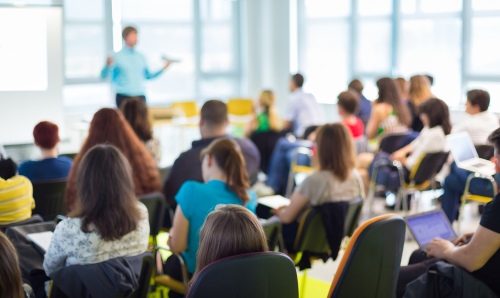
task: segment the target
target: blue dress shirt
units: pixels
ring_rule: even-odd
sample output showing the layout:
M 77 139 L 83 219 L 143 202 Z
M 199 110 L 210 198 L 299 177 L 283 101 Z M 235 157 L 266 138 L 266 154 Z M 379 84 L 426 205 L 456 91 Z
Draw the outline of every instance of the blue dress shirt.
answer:
M 148 69 L 145 57 L 134 49 L 126 46 L 124 46 L 121 51 L 117 52 L 113 57 L 113 61 L 112 65 L 104 67 L 101 72 L 101 78 L 105 79 L 110 76 L 111 78 L 112 84 L 117 94 L 120 94 L 128 96 L 140 96 L 144 95 L 146 80 L 152 79 L 158 76 L 162 73 L 163 69 L 152 73 Z

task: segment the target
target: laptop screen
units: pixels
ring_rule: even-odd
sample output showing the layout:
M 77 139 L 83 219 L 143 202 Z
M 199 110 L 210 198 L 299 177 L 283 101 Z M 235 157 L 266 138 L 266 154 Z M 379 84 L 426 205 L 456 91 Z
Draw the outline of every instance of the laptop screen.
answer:
M 413 216 L 406 218 L 407 223 L 409 227 L 421 248 L 426 247 L 431 240 L 436 237 L 439 237 L 443 239 L 453 240 L 457 237 L 444 213 L 440 209 L 435 211 Z
M 461 133 L 457 134 L 453 134 L 448 137 L 448 142 L 452 152 L 455 162 L 460 163 L 473 159 L 477 157 L 475 150 L 469 135 L 466 133 Z

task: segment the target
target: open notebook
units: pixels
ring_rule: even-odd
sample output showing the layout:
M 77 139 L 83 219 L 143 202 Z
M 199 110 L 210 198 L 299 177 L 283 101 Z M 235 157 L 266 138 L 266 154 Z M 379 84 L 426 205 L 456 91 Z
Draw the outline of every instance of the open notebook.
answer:
M 45 253 L 48 249 L 53 235 L 53 231 L 47 231 L 45 232 L 27 234 L 27 236 L 37 247 L 41 252 Z
M 259 204 L 267 206 L 273 209 L 277 209 L 284 206 L 288 206 L 290 204 L 290 200 L 282 196 L 278 195 L 273 195 L 275 196 L 268 196 L 259 198 L 258 201 Z

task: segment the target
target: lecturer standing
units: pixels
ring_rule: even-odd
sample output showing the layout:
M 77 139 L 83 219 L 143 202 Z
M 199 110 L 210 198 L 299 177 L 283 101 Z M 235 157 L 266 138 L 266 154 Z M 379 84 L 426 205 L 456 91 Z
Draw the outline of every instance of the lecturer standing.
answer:
M 137 29 L 133 27 L 125 27 L 122 32 L 122 36 L 125 44 L 122 49 L 113 56 L 107 58 L 106 65 L 101 72 L 101 78 L 104 79 L 111 77 L 112 84 L 116 92 L 116 104 L 118 108 L 123 101 L 131 97 L 138 97 L 145 101 L 145 86 L 146 80 L 153 79 L 160 75 L 163 71 L 169 67 L 172 61 L 167 61 L 162 69 L 152 73 L 148 69 L 145 57 L 134 49 L 137 43 Z

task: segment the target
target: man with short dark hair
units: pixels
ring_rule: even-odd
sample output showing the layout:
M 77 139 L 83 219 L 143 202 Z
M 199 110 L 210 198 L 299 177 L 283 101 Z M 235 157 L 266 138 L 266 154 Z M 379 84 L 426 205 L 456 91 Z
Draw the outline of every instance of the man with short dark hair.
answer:
M 354 92 L 358 95 L 359 99 L 359 106 L 356 115 L 358 117 L 362 120 L 364 126 L 366 127 L 367 124 L 371 114 L 372 104 L 362 93 L 364 87 L 362 83 L 359 79 L 354 79 L 349 83 L 348 88 L 349 90 Z
M 116 104 L 118 109 L 123 101 L 131 97 L 139 97 L 145 101 L 145 81 L 151 79 L 158 77 L 163 71 L 169 67 L 172 61 L 166 61 L 162 69 L 155 72 L 150 72 L 147 66 L 145 57 L 134 49 L 137 43 L 137 29 L 129 26 L 123 29 L 122 36 L 124 43 L 122 50 L 107 58 L 105 67 L 101 70 L 101 78 L 104 79 L 111 77 L 112 84 L 116 93 Z
M 284 125 L 285 130 L 290 130 L 298 137 L 302 137 L 304 132 L 307 127 L 315 125 L 320 125 L 325 123 L 325 116 L 320 106 L 313 95 L 309 93 L 305 93 L 302 89 L 304 82 L 304 77 L 298 73 L 291 77 L 289 88 L 292 93 L 290 97 L 288 108 L 284 118 L 285 118 Z
M 227 108 L 226 104 L 218 100 L 209 100 L 202 106 L 199 126 L 202 139 L 193 142 L 191 149 L 182 153 L 175 161 L 164 184 L 164 193 L 170 206 L 175 209 L 176 205 L 175 197 L 178 191 L 184 182 L 188 180 L 193 180 L 203 182 L 201 166 L 200 152 L 209 145 L 214 140 L 223 137 L 230 137 L 227 133 L 228 119 Z M 250 140 L 242 138 L 234 138 L 239 145 L 245 160 L 246 167 L 249 177 L 254 177 L 257 173 L 260 163 L 260 155 L 258 149 Z M 170 227 L 171 223 L 167 222 L 169 220 L 167 216 L 163 226 Z
M 490 103 L 490 96 L 487 91 L 476 89 L 474 89 L 467 92 L 467 100 L 465 106 L 465 112 L 469 115 L 465 120 L 455 124 L 452 129 L 452 133 L 466 131 L 470 136 L 475 146 L 476 145 L 482 145 L 487 144 L 487 138 L 495 129 L 499 127 L 499 120 L 496 115 L 487 111 Z
M 484 145 L 488 144 L 488 136 L 496 130 L 499 126 L 499 120 L 496 115 L 487 111 L 490 101 L 490 97 L 488 92 L 483 90 L 475 89 L 467 92 L 467 98 L 465 111 L 469 116 L 465 120 L 455 124 L 452 129 L 452 133 L 463 132 L 467 132 L 470 136 L 474 145 Z M 460 168 L 454 162 L 451 166 L 449 175 L 444 179 L 442 184 L 444 192 L 442 198 L 442 208 L 451 223 L 458 218 L 458 214 L 460 203 L 460 199 L 463 193 L 470 172 Z M 490 184 L 482 180 L 474 180 L 470 185 L 470 192 L 472 193 L 486 196 L 491 194 L 491 189 Z

